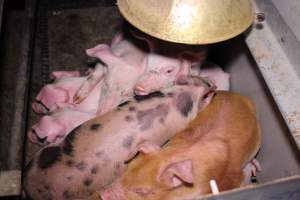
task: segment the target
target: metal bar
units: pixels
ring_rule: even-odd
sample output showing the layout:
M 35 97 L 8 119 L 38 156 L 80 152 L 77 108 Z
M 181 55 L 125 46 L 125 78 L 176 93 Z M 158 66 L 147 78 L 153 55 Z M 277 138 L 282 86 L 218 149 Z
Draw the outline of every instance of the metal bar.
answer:
M 288 26 L 284 25 L 284 21 L 279 15 L 272 13 L 277 11 L 271 8 L 272 2 L 268 1 L 264 2 L 267 6 L 263 4 L 263 1 L 258 0 L 254 2 L 255 12 L 260 13 L 266 19 L 261 19 L 253 25 L 252 30 L 246 35 L 246 42 L 253 56 L 256 61 L 261 72 L 275 100 L 288 126 L 293 138 L 300 149 L 300 81 L 298 72 L 300 68 L 294 61 L 288 54 L 293 51 L 299 54 L 296 45 L 296 41 L 294 41 L 295 44 L 291 46 L 287 46 L 283 47 L 281 43 L 283 42 L 282 38 L 278 38 L 278 32 L 274 31 L 277 29 L 273 26 L 278 26 L 285 27 L 285 32 L 289 39 L 296 38 L 292 31 Z
M 241 188 L 234 189 L 229 191 L 225 191 L 217 195 L 205 195 L 204 197 L 196 198 L 198 200 L 242 200 L 240 199 L 247 200 L 276 200 L 291 199 L 295 200 L 300 198 L 300 191 L 299 187 L 300 181 L 300 176 L 294 176 L 292 177 L 284 178 L 275 180 L 264 184 L 257 185 L 251 185 Z
M 27 23 L 25 28 L 24 33 L 23 41 L 21 46 L 22 50 L 22 61 L 18 71 L 19 81 L 16 88 L 15 92 L 16 96 L 23 98 L 23 101 L 17 101 L 16 108 L 14 114 L 14 120 L 11 133 L 10 144 L 11 147 L 9 151 L 8 169 L 21 169 L 22 167 L 23 148 L 25 129 L 25 120 L 27 103 L 29 76 L 29 70 L 31 62 L 32 41 L 33 23 L 35 12 L 36 3 L 35 0 L 29 0 L 31 1 L 26 1 L 26 5 Z

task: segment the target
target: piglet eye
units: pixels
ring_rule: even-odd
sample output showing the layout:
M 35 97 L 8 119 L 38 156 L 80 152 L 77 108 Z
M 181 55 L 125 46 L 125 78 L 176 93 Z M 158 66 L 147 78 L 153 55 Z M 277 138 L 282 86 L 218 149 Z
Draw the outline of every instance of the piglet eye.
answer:
M 173 72 L 173 71 L 174 70 L 170 69 L 168 70 L 167 71 L 168 75 L 169 74 Z

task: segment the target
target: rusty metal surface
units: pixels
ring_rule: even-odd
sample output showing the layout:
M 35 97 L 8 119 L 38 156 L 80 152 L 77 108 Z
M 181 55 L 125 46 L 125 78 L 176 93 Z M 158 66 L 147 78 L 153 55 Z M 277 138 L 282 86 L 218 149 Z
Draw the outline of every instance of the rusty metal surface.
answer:
M 276 34 L 270 26 L 272 19 L 272 15 L 268 13 L 268 10 L 263 10 L 257 4 L 255 7 L 257 13 L 262 13 L 266 16 L 266 20 L 257 23 L 248 34 L 246 41 L 252 54 L 253 55 L 264 78 L 280 110 L 290 130 L 290 131 L 298 146 L 300 148 L 300 83 L 299 74 L 296 72 L 299 70 L 299 66 L 295 66 L 285 50 L 279 42 L 283 40 L 278 40 Z M 299 53 L 299 51 L 295 53 Z
M 0 177 L 0 196 L 15 196 L 20 194 L 21 182 L 21 173 L 23 157 L 23 150 L 26 116 L 26 107 L 29 78 L 29 72 L 31 45 L 31 35 L 33 30 L 32 21 L 34 14 L 35 0 L 28 0 L 25 6 L 17 8 L 13 6 L 5 10 L 5 16 L 3 19 L 1 40 L 0 79 L 0 91 L 1 95 L 0 102 Z
M 10 196 L 18 194 L 20 194 L 21 188 L 20 182 L 21 178 L 21 171 L 17 170 L 13 170 L 9 171 L 0 171 L 0 197 L 3 196 Z
M 254 3 L 259 10 L 257 12 L 263 13 L 265 20 L 261 24 L 261 29 L 263 32 L 263 25 L 267 25 L 268 29 L 272 32 L 274 42 L 276 42 L 285 54 L 285 55 L 299 77 L 300 75 L 300 58 L 299 60 L 300 52 L 300 23 L 299 19 L 300 15 L 300 0 L 289 0 L 285 1 L 271 0 L 255 0 Z M 267 37 L 269 35 L 264 35 Z

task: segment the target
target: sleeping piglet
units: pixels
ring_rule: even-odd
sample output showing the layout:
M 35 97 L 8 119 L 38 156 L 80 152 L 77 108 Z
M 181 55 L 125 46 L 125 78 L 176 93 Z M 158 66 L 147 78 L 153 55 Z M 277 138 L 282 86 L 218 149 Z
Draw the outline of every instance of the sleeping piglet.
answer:
M 79 71 L 55 71 L 50 74 L 50 77 L 54 80 L 53 83 L 48 84 L 43 87 L 38 94 L 35 100 L 32 104 L 32 109 L 37 113 L 41 113 L 45 114 L 54 112 L 60 108 L 67 107 L 72 107 L 80 111 L 89 112 L 96 112 L 101 90 L 100 91 L 101 82 L 96 84 L 92 91 L 85 100 L 78 104 L 73 103 L 73 97 L 75 93 L 79 88 L 86 80 L 87 76 L 78 77 L 80 76 Z M 98 66 L 102 64 L 99 63 L 95 67 L 101 68 Z
M 226 92 L 217 92 L 210 105 L 193 120 L 184 131 L 177 134 L 161 149 L 155 144 L 148 143 L 148 147 L 135 159 L 130 163 L 127 169 L 122 176 L 100 193 L 103 200 L 155 200 L 195 199 L 212 192 L 209 183 L 212 179 L 216 181 L 220 191 L 228 190 L 240 186 L 245 178 L 243 170 L 246 166 L 254 157 L 259 150 L 261 137 L 260 128 L 257 119 L 254 105 L 246 98 L 237 94 Z
M 106 65 L 102 66 L 98 66 L 89 74 L 87 79 L 79 88 L 73 97 L 74 103 L 81 103 L 92 91 L 97 84 L 102 81 L 100 95 L 97 107 L 97 115 L 101 115 L 115 108 L 120 104 L 131 99 L 134 95 L 133 88 L 138 78 L 144 71 L 145 66 L 144 61 L 146 53 L 142 43 L 137 44 L 130 40 L 124 38 L 122 33 L 118 33 L 114 38 L 111 45 L 109 46 L 105 44 L 100 44 L 90 49 L 86 50 L 87 54 L 92 57 L 98 58 Z
M 132 32 L 134 36 L 142 40 L 146 41 L 150 49 L 150 51 L 145 58 L 145 71 L 139 78 L 134 88 L 135 94 L 142 95 L 146 95 L 154 91 L 160 90 L 164 88 L 172 86 L 176 81 L 178 77 L 183 76 L 187 76 L 191 74 L 191 67 L 195 66 L 200 67 L 206 58 L 207 50 L 207 46 L 194 45 L 174 44 L 160 40 L 158 40 L 150 36 L 137 31 L 136 32 Z
M 102 68 L 97 68 L 89 75 L 89 79 L 80 86 L 73 99 L 75 103 L 80 103 L 89 94 L 96 83 L 103 79 L 107 87 L 101 90 L 110 90 L 111 94 L 105 94 L 105 92 L 101 92 L 101 97 L 99 103 L 98 115 L 105 113 L 112 107 L 129 99 L 134 93 L 138 95 L 146 95 L 152 92 L 174 85 L 178 77 L 190 75 L 192 65 L 200 66 L 206 57 L 207 47 L 203 46 L 180 45 L 176 44 L 176 46 L 168 43 L 164 43 L 157 45 L 153 39 L 145 34 L 141 36 L 132 31 L 131 34 L 127 34 L 125 38 L 121 32 L 115 35 L 110 46 L 104 44 L 100 44 L 86 51 L 89 56 L 99 58 L 102 62 L 106 64 L 108 73 L 104 76 L 97 72 Z M 145 48 L 144 42 L 148 48 Z M 140 40 L 146 41 L 141 42 Z
M 31 142 L 43 145 L 50 143 L 56 142 L 63 139 L 70 132 L 79 125 L 92 118 L 96 116 L 96 112 L 85 112 L 69 107 L 65 106 L 65 107 L 59 109 L 55 112 L 51 113 L 51 115 L 46 115 L 42 117 L 37 123 L 33 125 L 27 133 L 27 135 Z
M 148 143 L 155 144 L 159 146 L 163 144 L 177 132 L 184 129 L 189 122 L 196 117 L 197 113 L 202 110 L 208 105 L 215 90 L 215 86 L 200 78 L 196 77 L 178 79 L 177 85 L 167 89 L 147 99 L 139 98 L 101 116 L 92 119 L 84 123 L 75 129 L 61 142 L 57 144 L 52 144 L 39 151 L 26 168 L 24 178 L 24 187 L 28 197 L 35 200 L 42 199 L 54 200 L 84 198 L 97 190 L 110 183 L 122 173 L 127 166 L 127 162 L 135 156 L 138 151 L 147 151 Z

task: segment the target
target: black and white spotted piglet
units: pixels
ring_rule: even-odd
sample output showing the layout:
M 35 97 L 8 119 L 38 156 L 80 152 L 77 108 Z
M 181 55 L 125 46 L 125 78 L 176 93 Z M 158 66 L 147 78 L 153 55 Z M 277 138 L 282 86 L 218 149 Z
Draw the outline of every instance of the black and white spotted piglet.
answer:
M 168 140 L 177 132 L 183 130 L 190 121 L 194 119 L 197 113 L 205 107 L 209 103 L 215 88 L 213 85 L 202 79 L 194 77 L 190 77 L 189 79 L 179 80 L 177 85 L 147 99 L 137 99 L 124 105 L 119 106 L 117 109 L 102 116 L 89 120 L 71 132 L 63 141 L 58 144 L 53 144 L 41 149 L 25 169 L 24 180 L 24 188 L 29 198 L 36 200 L 54 200 L 84 198 L 95 191 L 110 183 L 122 173 L 126 168 L 128 162 L 141 150 L 145 153 L 149 148 L 153 148 L 153 144 L 160 146 Z

